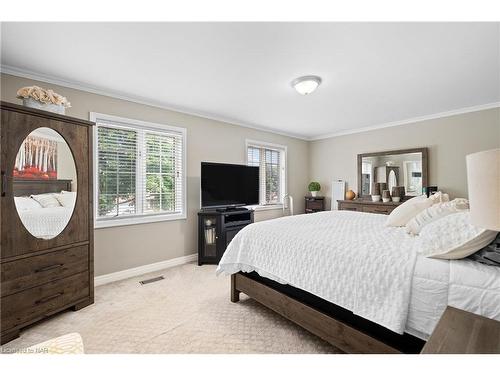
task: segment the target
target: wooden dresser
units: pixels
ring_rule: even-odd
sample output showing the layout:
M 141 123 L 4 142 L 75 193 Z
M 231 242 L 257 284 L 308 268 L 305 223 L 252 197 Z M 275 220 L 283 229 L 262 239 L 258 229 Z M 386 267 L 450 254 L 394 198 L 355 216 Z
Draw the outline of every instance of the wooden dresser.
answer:
M 403 202 L 389 202 L 385 203 L 381 201 L 377 202 L 374 202 L 370 200 L 360 199 L 353 200 L 338 200 L 338 210 L 346 210 L 364 212 L 383 214 L 389 215 L 396 207 Z
M 0 127 L 1 143 L 0 165 L 1 169 L 0 226 L 1 307 L 1 340 L 2 344 L 19 336 L 20 329 L 63 310 L 70 308 L 77 310 L 93 303 L 94 298 L 93 243 L 93 192 L 92 147 L 93 123 L 70 117 L 2 102 Z M 64 223 L 53 235 L 43 236 L 34 234 L 34 230 L 28 225 L 18 202 L 22 199 L 31 204 L 32 194 L 42 194 L 61 197 L 61 190 L 74 197 L 71 203 L 61 203 L 60 209 L 70 207 Z M 57 151 L 58 157 L 53 177 L 49 177 L 48 172 L 37 177 L 28 176 L 25 169 L 18 169 L 20 155 L 27 160 L 20 150 L 30 139 L 52 141 L 39 136 L 48 133 L 57 135 L 54 145 L 64 144 L 64 149 Z M 63 157 L 73 161 L 70 172 L 75 174 L 70 181 L 62 176 L 66 161 Z M 43 223 L 42 219 L 31 221 L 36 224 Z M 46 207 L 40 203 L 41 211 Z M 54 176 L 61 175 L 59 180 Z

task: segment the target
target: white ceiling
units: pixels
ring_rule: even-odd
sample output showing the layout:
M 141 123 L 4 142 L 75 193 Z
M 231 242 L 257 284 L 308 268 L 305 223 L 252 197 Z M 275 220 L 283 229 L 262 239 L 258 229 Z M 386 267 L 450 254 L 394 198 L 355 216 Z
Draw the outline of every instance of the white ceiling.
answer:
M 4 69 L 11 67 L 36 73 L 187 112 L 199 114 L 239 124 L 269 129 L 307 139 L 474 106 L 500 102 L 500 23 L 75 23 L 2 23 L 1 61 Z M 291 88 L 290 83 L 294 78 L 310 74 L 319 75 L 324 81 L 315 93 L 302 97 Z

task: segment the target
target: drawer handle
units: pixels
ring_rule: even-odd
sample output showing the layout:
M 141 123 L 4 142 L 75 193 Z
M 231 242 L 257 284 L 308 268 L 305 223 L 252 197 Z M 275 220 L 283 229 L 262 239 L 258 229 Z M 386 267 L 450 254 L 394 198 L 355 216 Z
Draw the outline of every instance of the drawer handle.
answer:
M 56 264 L 48 266 L 35 270 L 35 273 L 43 272 L 59 268 L 63 266 L 63 264 Z
M 59 293 L 46 297 L 43 298 L 39 300 L 35 301 L 35 304 L 39 304 L 47 302 L 63 295 L 63 292 L 59 292 Z

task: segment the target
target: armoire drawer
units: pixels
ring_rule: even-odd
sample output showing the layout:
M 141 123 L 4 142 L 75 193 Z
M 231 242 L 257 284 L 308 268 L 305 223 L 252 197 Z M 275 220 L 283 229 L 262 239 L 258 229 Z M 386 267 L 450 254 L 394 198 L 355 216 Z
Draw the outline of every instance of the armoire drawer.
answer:
M 8 262 L 1 264 L 1 297 L 5 296 L 58 279 L 70 276 L 87 270 L 89 265 L 89 256 L 88 245 L 55 251 L 45 254 Z
M 14 294 L 2 298 L 1 301 L 2 308 L 1 313 L 1 327 L 2 331 L 11 329 L 47 315 L 65 306 L 89 296 L 89 276 L 87 271 L 79 274 L 55 281 Z

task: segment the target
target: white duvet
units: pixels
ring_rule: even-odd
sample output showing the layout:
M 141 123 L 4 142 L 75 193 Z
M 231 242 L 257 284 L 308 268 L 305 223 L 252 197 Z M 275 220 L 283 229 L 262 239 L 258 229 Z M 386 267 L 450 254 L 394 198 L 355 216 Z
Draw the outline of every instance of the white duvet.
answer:
M 408 236 L 403 228 L 386 227 L 384 223 L 388 216 L 345 211 L 328 211 L 309 215 L 302 215 L 255 223 L 244 228 L 230 243 L 217 269 L 218 273 L 232 274 L 240 271 L 247 272 L 255 271 L 264 277 L 302 289 L 398 333 L 408 332 L 425 339 L 433 330 L 446 305 L 451 305 L 500 320 L 500 267 L 490 267 L 469 261 L 448 261 L 425 258 L 416 254 L 422 245 L 418 237 Z

